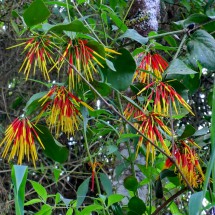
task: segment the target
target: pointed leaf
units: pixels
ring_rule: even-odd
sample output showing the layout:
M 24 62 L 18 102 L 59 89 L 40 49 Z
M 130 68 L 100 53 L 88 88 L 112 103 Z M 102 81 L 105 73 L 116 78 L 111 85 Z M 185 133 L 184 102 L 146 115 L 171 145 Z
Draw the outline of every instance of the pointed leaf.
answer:
M 40 211 L 34 214 L 37 215 L 51 215 L 52 213 L 52 207 L 50 205 L 46 205 L 46 204 L 42 206 Z
M 178 25 L 183 25 L 181 26 L 186 27 L 190 24 L 194 23 L 199 24 L 204 23 L 210 20 L 211 19 L 207 16 L 203 14 L 196 14 L 198 13 L 190 15 L 187 19 L 178 21 L 179 22 L 174 22 Z
M 148 38 L 146 37 L 141 36 L 136 30 L 132 29 L 128 29 L 124 34 L 119 37 L 119 39 L 128 38 L 132 40 L 134 40 L 140 43 L 141 44 L 146 44 L 148 42 Z
M 23 16 L 24 20 L 28 27 L 39 24 L 46 20 L 49 17 L 50 13 L 48 9 L 45 5 L 43 1 L 41 0 L 36 0 L 31 3 L 31 4 L 24 13 Z
M 177 138 L 180 139 L 184 139 L 189 137 L 193 135 L 196 131 L 196 129 L 191 125 L 186 125 L 186 126 L 181 136 Z
M 73 213 L 73 209 L 71 208 L 69 208 L 66 214 L 67 215 L 72 215 Z
M 198 30 L 192 34 L 192 39 L 188 42 L 187 46 L 188 56 L 187 54 L 188 63 L 189 63 L 196 69 L 198 69 L 198 63 L 200 63 L 202 67 L 207 69 L 210 70 L 215 70 L 215 54 L 214 56 L 215 50 L 215 40 L 210 34 L 203 30 Z
M 100 179 L 102 185 L 104 190 L 108 196 L 112 194 L 112 185 L 111 181 L 106 174 L 103 173 L 99 173 Z
M 203 192 L 201 191 L 193 194 L 192 194 L 189 200 L 189 215 L 198 215 L 200 211 L 201 207 L 201 203 L 200 203 L 203 198 Z
M 89 31 L 80 20 L 75 20 L 70 23 L 68 24 L 61 24 L 53 25 L 46 23 L 47 24 L 43 24 L 43 28 L 46 32 L 50 31 L 58 34 L 62 34 L 64 30 L 65 31 L 77 32 L 84 33 L 89 33 Z
M 130 53 L 130 52 L 125 49 L 119 49 L 121 50 L 117 51 L 121 53 L 121 55 L 117 55 L 115 59 L 112 61 L 116 70 L 116 72 L 115 72 L 111 70 L 106 66 L 106 67 L 102 69 L 102 71 L 108 83 L 109 83 L 115 88 L 120 91 L 125 90 L 128 88 L 132 81 L 133 75 L 135 71 L 136 67 L 136 64 L 133 58 Z
M 14 190 L 15 206 L 16 214 L 19 215 L 24 215 L 24 204 L 25 188 L 27 177 L 28 171 L 28 167 L 26 166 L 13 165 L 11 175 L 12 182 L 14 186 Z
M 186 65 L 182 60 L 178 59 L 174 59 L 171 63 L 167 70 L 166 70 L 165 74 L 177 74 L 184 75 L 193 74 L 197 73 L 197 72 L 187 67 Z
M 35 199 L 30 200 L 24 204 L 26 206 L 38 203 L 42 202 L 42 200 L 37 198 Z
M 119 194 L 113 194 L 109 196 L 108 199 L 108 207 L 116 203 L 121 201 L 124 197 L 123 195 Z
M 101 210 L 104 208 L 100 205 L 93 204 L 91 205 L 90 205 L 86 207 L 81 211 L 80 215 L 91 215 L 92 213 L 90 212 Z
M 25 108 L 24 109 L 25 113 L 26 111 L 26 115 L 31 115 L 36 109 L 40 107 L 42 102 L 39 102 L 39 101 L 43 96 L 47 94 L 47 90 L 46 92 L 42 92 L 34 94 L 28 101 L 26 104 Z
M 62 163 L 63 163 L 68 159 L 69 151 L 66 147 L 63 146 L 54 139 L 49 130 L 46 126 L 41 125 L 37 124 L 36 127 L 37 133 L 41 140 L 45 148 L 44 153 L 46 156 L 52 159 L 57 162 Z
M 34 189 L 37 193 L 43 200 L 45 203 L 47 199 L 47 192 L 45 188 L 40 184 L 37 182 L 30 180 L 30 182 L 32 185 Z
M 77 203 L 76 207 L 79 208 L 82 204 L 83 203 L 85 198 L 86 198 L 86 195 L 88 191 L 90 178 L 87 178 L 87 180 L 86 178 L 78 188 L 77 193 Z
M 66 206 L 66 208 L 68 208 L 70 203 L 72 203 L 70 202 L 74 200 L 66 198 L 65 198 L 61 195 L 60 194 L 60 198 Z

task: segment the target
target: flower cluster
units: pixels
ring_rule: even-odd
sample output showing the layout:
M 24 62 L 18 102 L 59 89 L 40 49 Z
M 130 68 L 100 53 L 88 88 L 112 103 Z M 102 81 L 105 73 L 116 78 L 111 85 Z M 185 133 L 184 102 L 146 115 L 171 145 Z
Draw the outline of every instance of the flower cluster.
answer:
M 104 61 L 105 63 L 105 58 L 100 54 L 96 51 L 94 49 L 92 45 L 87 40 L 76 39 L 72 40 L 69 40 L 62 53 L 62 55 L 56 63 L 50 70 L 50 71 L 55 67 L 57 66 L 59 72 L 65 62 L 68 66 L 69 86 L 69 90 L 70 90 L 75 87 L 75 83 L 80 81 L 80 77 L 75 75 L 74 71 L 71 65 L 73 65 L 78 69 L 76 70 L 81 71 L 88 81 L 92 81 L 93 79 L 93 73 L 97 73 L 98 72 L 95 66 L 95 62 L 98 66 L 104 67 L 102 63 L 99 61 Z M 119 53 L 107 48 L 104 49 L 106 53 L 110 52 L 111 53 L 119 54 Z
M 145 113 L 141 110 L 131 104 L 128 104 L 124 112 L 125 117 L 128 119 L 132 116 L 135 121 L 134 124 L 135 127 L 151 141 L 145 141 L 146 147 L 146 163 L 148 163 L 149 154 L 151 153 L 152 161 L 153 162 L 155 158 L 155 147 L 150 143 L 152 142 L 158 146 L 161 144 L 161 146 L 166 153 L 170 155 L 170 152 L 167 145 L 166 144 L 163 135 L 164 131 L 167 135 L 171 135 L 171 132 L 167 126 L 162 122 L 161 117 L 160 115 L 152 112 L 147 114 Z M 136 153 L 138 153 L 139 147 L 141 147 L 144 140 L 145 139 L 141 136 L 139 139 Z
M 35 125 L 29 121 L 30 120 L 26 117 L 19 117 L 21 118 L 16 118 L 9 126 L 5 132 L 5 137 L 2 141 L 0 145 L 0 147 L 5 143 L 6 143 L 2 156 L 4 158 L 6 157 L 10 148 L 12 148 L 8 160 L 9 161 L 15 157 L 16 155 L 18 158 L 18 164 L 22 164 L 25 155 L 26 155 L 28 160 L 29 160 L 30 156 L 32 160 L 35 167 L 35 163 L 38 158 L 35 144 L 35 140 L 39 143 L 40 143 L 41 147 L 44 148 L 43 144 L 40 139 L 35 129 Z
M 203 172 L 199 163 L 199 159 L 196 153 L 194 147 L 193 149 L 188 145 L 197 146 L 198 146 L 193 140 L 190 139 L 186 140 L 182 140 L 178 142 L 178 148 L 176 145 L 172 151 L 172 154 L 175 158 L 176 162 L 178 165 L 181 171 L 191 186 L 195 188 L 199 187 L 199 183 L 200 184 L 204 181 L 204 176 Z M 167 159 L 165 164 L 165 168 L 169 168 L 173 165 L 172 161 L 169 160 L 171 159 Z M 180 174 L 179 173 L 179 177 L 182 182 L 186 185 L 186 184 Z
M 74 131 L 78 129 L 80 118 L 81 115 L 79 110 L 80 108 L 80 104 L 81 104 L 91 110 L 94 110 L 84 102 L 79 99 L 69 91 L 68 91 L 66 87 L 62 86 L 58 86 L 56 85 L 51 88 L 49 92 L 38 101 L 42 103 L 42 110 L 38 117 L 38 121 L 44 114 L 47 115 L 47 123 L 51 129 L 55 128 L 55 133 L 57 137 L 58 137 L 61 131 L 66 133 L 69 135 L 74 134 Z
M 140 91 L 137 95 L 138 95 L 148 90 L 152 90 L 151 91 L 147 97 L 147 102 L 146 102 L 144 110 L 146 110 L 149 105 L 152 104 L 153 106 L 153 111 L 157 113 L 160 113 L 165 115 L 169 115 L 169 111 L 170 103 L 170 101 L 177 115 L 178 113 L 178 111 L 176 103 L 180 104 L 185 107 L 188 111 L 194 115 L 191 109 L 191 108 L 181 96 L 175 91 L 173 87 L 168 84 L 161 81 L 157 82 L 155 81 L 149 84 Z
M 157 80 L 161 80 L 162 78 L 162 74 L 164 71 L 168 66 L 168 64 L 166 60 L 162 58 L 159 54 L 156 53 L 152 54 L 150 52 L 148 53 L 142 53 L 138 55 L 138 58 L 141 58 L 141 60 L 137 70 L 136 71 L 133 80 L 136 80 L 142 83 L 149 83 L 152 81 Z
M 26 56 L 19 70 L 19 72 L 23 71 L 26 77 L 26 81 L 28 79 L 31 71 L 33 71 L 33 75 L 35 75 L 37 65 L 41 71 L 42 72 L 45 79 L 46 80 L 50 80 L 48 69 L 47 67 L 48 63 L 53 64 L 54 64 L 54 61 L 51 55 L 53 53 L 52 50 L 55 45 L 50 39 L 48 36 L 35 36 L 20 44 L 10 47 L 11 48 L 23 45 L 25 45 L 24 50 L 23 52 L 27 52 Z

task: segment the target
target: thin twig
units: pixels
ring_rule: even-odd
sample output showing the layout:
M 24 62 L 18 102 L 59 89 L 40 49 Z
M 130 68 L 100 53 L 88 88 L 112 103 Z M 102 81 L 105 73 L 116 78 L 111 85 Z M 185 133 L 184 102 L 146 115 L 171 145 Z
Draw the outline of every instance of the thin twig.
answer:
M 10 121 L 11 122 L 10 114 L 8 112 L 7 105 L 4 94 L 4 90 L 2 88 L 2 97 L 5 109 L 6 114 L 8 118 Z
M 164 206 L 165 207 L 172 201 L 179 196 L 185 191 L 186 191 L 186 188 L 183 189 L 179 191 L 173 195 L 167 200 L 159 207 L 150 215 L 157 215 L 163 208 L 164 210 Z

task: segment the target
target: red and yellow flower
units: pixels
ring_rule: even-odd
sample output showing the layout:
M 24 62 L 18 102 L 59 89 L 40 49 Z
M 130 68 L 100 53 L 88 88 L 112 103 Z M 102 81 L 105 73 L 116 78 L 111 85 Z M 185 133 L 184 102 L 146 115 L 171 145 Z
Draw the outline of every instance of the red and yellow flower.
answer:
M 98 166 L 101 168 L 101 164 L 95 160 L 93 163 L 89 163 L 89 165 L 90 165 L 92 169 L 91 182 L 91 191 L 94 192 L 95 183 L 95 179 L 96 169 Z
M 150 154 L 151 154 L 152 162 L 154 161 L 155 157 L 155 147 L 149 142 L 151 141 L 158 146 L 161 144 L 161 146 L 165 152 L 169 155 L 171 154 L 165 141 L 163 135 L 164 132 L 169 135 L 171 135 L 171 132 L 168 127 L 164 124 L 162 120 L 162 116 L 156 113 L 150 113 L 146 114 L 141 110 L 131 104 L 128 104 L 124 112 L 125 117 L 129 120 L 132 116 L 134 120 L 135 120 L 134 125 L 139 131 L 147 137 L 150 141 L 145 140 L 142 136 L 140 137 L 138 142 L 136 154 L 137 154 L 139 149 L 142 145 L 144 141 L 145 141 L 146 149 L 146 163 L 148 163 L 148 159 Z
M 142 53 L 138 55 L 138 58 L 141 58 L 141 61 L 135 73 L 133 80 L 136 80 L 142 83 L 149 83 L 152 81 L 161 80 L 162 78 L 162 74 L 164 71 L 168 66 L 168 62 L 160 55 L 156 53 L 153 54 L 149 53 Z
M 51 55 L 53 53 L 51 49 L 56 46 L 55 45 L 52 41 L 51 43 L 50 37 L 46 36 L 35 36 L 31 38 L 30 38 L 25 42 L 16 45 L 9 48 L 13 48 L 18 46 L 25 45 L 24 50 L 23 52 L 27 52 L 26 56 L 19 70 L 19 72 L 23 71 L 26 77 L 26 81 L 28 79 L 31 71 L 33 72 L 33 75 L 35 75 L 37 66 L 38 66 L 42 73 L 45 79 L 49 81 L 50 79 L 47 66 L 48 66 L 48 62 L 49 64 L 53 64 L 55 63 Z
M 69 40 L 68 43 L 62 53 L 62 55 L 57 62 L 51 69 L 52 70 L 53 68 L 57 66 L 59 71 L 62 67 L 65 62 L 68 67 L 69 85 L 69 90 L 71 90 L 75 85 L 76 81 L 80 82 L 80 77 L 75 75 L 75 73 L 73 69 L 67 62 L 67 61 L 72 65 L 74 65 L 77 69 L 79 71 L 85 76 L 88 81 L 92 81 L 93 79 L 93 74 L 98 72 L 95 66 L 95 64 L 100 65 L 98 66 L 104 67 L 101 61 L 105 61 L 105 57 L 104 57 L 96 51 L 93 48 L 87 40 L 75 39 L 73 40 Z M 108 53 L 108 52 L 117 54 L 115 53 L 118 53 L 108 48 L 104 48 L 105 52 Z
M 191 109 L 191 108 L 181 96 L 175 91 L 173 87 L 166 83 L 160 81 L 158 82 L 155 81 L 149 84 L 140 91 L 137 95 L 138 95 L 148 90 L 152 90 L 151 91 L 147 97 L 147 99 L 144 110 L 146 110 L 151 103 L 154 112 L 166 115 L 169 115 L 169 111 L 170 103 L 170 101 L 177 115 L 178 113 L 177 103 L 180 104 L 186 108 L 190 113 L 194 115 Z
M 38 158 L 37 156 L 37 152 L 35 144 L 35 140 L 40 144 L 43 149 L 44 149 L 43 143 L 41 141 L 35 129 L 35 125 L 29 121 L 30 120 L 26 117 L 19 117 L 21 118 L 16 118 L 7 129 L 5 132 L 5 137 L 2 141 L 0 145 L 1 147 L 5 142 L 5 147 L 3 151 L 2 157 L 5 158 L 7 155 L 10 149 L 11 149 L 11 151 L 8 160 L 9 161 L 15 157 L 16 155 L 18 158 L 18 164 L 20 164 L 21 165 L 25 155 L 29 161 L 30 157 L 32 157 L 31 158 L 35 167 L 36 166 L 35 162 L 36 162 Z
M 47 115 L 47 123 L 51 129 L 55 128 L 55 133 L 57 137 L 58 137 L 61 131 L 64 132 L 69 135 L 74 135 L 74 133 L 78 128 L 79 123 L 81 115 L 80 110 L 79 112 L 80 107 L 80 103 L 81 104 L 91 110 L 93 110 L 93 109 L 74 95 L 63 86 L 56 86 L 56 85 L 51 88 L 49 92 L 38 101 L 42 103 L 42 110 L 38 117 L 38 121 L 40 119 L 43 114 Z
M 178 142 L 179 146 L 175 146 L 173 151 L 172 149 L 172 154 L 175 158 L 176 162 L 178 165 L 182 173 L 192 187 L 197 188 L 204 180 L 204 174 L 201 167 L 199 163 L 199 159 L 197 153 L 196 154 L 194 147 L 192 150 L 189 145 L 195 146 L 198 147 L 198 146 L 193 140 L 189 139 L 187 140 L 182 140 Z M 167 158 L 164 168 L 170 168 L 173 164 L 173 162 L 168 159 Z M 180 173 L 179 177 L 185 186 L 186 184 L 183 180 L 183 179 Z M 176 168 L 175 171 L 177 171 Z

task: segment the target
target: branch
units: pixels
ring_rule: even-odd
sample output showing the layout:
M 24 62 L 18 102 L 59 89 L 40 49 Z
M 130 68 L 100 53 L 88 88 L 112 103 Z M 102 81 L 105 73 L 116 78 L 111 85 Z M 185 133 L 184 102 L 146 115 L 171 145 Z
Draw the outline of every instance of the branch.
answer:
M 167 200 L 159 207 L 150 215 L 157 215 L 163 208 L 164 210 L 164 206 L 165 207 L 172 201 L 179 196 L 185 191 L 186 191 L 186 188 L 183 189 L 179 191 L 173 195 Z

